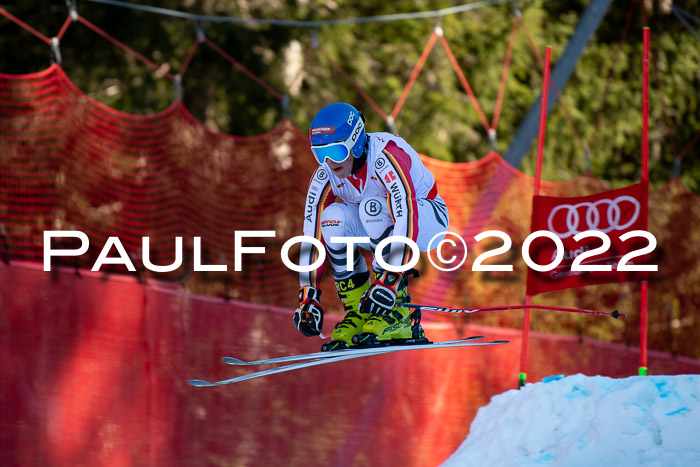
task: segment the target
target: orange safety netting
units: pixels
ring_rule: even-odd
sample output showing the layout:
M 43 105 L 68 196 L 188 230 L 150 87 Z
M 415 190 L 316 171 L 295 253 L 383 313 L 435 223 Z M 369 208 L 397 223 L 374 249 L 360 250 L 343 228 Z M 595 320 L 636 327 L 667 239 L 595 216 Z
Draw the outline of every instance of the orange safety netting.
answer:
M 224 365 L 219 358 L 227 354 L 248 360 L 317 350 L 322 340 L 302 337 L 292 325 L 287 309 L 183 293 L 181 285 L 151 281 L 141 285 L 132 276 L 114 276 L 105 281 L 101 274 L 83 271 L 79 277 L 69 268 L 49 275 L 38 264 L 20 262 L 7 266 L 0 262 L 0 355 L 0 371 L 5 383 L 0 388 L 0 465 L 184 465 L 323 465 L 424 466 L 439 465 L 461 444 L 476 413 L 493 396 L 514 387 L 520 344 L 520 331 L 470 325 L 458 330 L 439 323 L 425 325 L 430 337 L 441 340 L 474 334 L 512 341 L 509 345 L 405 352 L 335 363 L 216 388 L 195 388 L 186 383 L 190 378 L 225 379 L 254 370 Z M 625 377 L 634 372 L 638 349 L 534 332 L 531 336 L 530 378 L 535 381 L 552 374 L 583 374 Z M 649 371 L 676 374 L 699 373 L 700 364 L 690 359 L 650 351 Z
M 150 237 L 151 261 L 155 264 L 169 264 L 173 262 L 176 235 L 184 237 L 188 254 L 181 270 L 192 269 L 192 238 L 202 236 L 203 264 L 233 262 L 234 230 L 276 230 L 277 238 L 269 243 L 270 255 L 254 255 L 232 282 L 252 297 L 268 297 L 272 303 L 281 302 L 286 291 L 283 285 L 295 282 L 294 274 L 280 267 L 279 252 L 282 242 L 298 233 L 308 177 L 313 169 L 306 137 L 287 121 L 268 134 L 256 137 L 235 138 L 212 132 L 194 120 L 179 101 L 159 114 L 140 117 L 123 114 L 97 104 L 72 86 L 59 67 L 54 66 L 45 72 L 22 78 L 4 77 L 0 80 L 2 167 L 2 223 L 6 226 L 11 259 L 42 260 L 43 230 L 81 230 L 91 239 L 90 251 L 79 260 L 79 265 L 90 268 L 108 236 L 117 236 L 131 256 L 140 257 L 143 236 Z
M 128 115 L 100 105 L 75 88 L 57 65 L 39 74 L 0 77 L 0 246 L 6 265 L 0 264 L 0 353 L 0 371 L 10 382 L 0 392 L 0 465 L 74 465 L 78 463 L 175 465 L 272 464 L 284 459 L 287 464 L 434 465 L 443 461 L 461 442 L 476 411 L 492 396 L 514 386 L 521 333 L 482 324 L 520 325 L 520 312 L 460 317 L 428 315 L 424 327 L 432 340 L 442 340 L 476 334 L 512 340 L 508 346 L 395 354 L 316 368 L 212 390 L 192 388 L 185 383 L 189 378 L 224 379 L 247 371 L 221 365 L 218 357 L 229 354 L 248 359 L 318 350 L 319 339 L 303 339 L 291 324 L 291 311 L 296 304 L 297 276 L 282 264 L 279 250 L 286 239 L 300 234 L 304 197 L 314 165 L 305 135 L 287 119 L 269 133 L 255 137 L 233 137 L 206 130 L 178 101 L 163 112 L 147 116 Z M 469 259 L 455 272 L 440 272 L 421 259 L 422 278 L 410 286 L 414 302 L 457 307 L 523 303 L 526 269 L 519 250 L 529 231 L 533 180 L 509 166 L 497 153 L 490 153 L 476 163 L 452 164 L 425 158 L 451 211 L 451 230 L 462 234 L 469 247 Z M 698 259 L 695 246 L 700 239 L 700 201 L 676 180 L 650 195 L 650 229 L 660 242 L 652 258 L 661 266 L 650 282 L 650 348 L 697 356 Z M 599 318 L 536 312 L 533 327 L 578 332 L 579 336 L 532 335 L 528 375 L 532 381 L 557 372 L 628 376 L 637 368 L 637 286 L 613 285 L 579 289 L 538 297 L 543 302 L 603 309 L 619 308 L 631 316 L 611 329 L 598 327 Z M 514 35 L 520 22 L 514 20 L 493 123 L 489 124 L 444 37 L 434 31 L 390 116 L 395 119 L 436 40 L 440 41 L 487 131 L 497 126 Z M 81 258 L 55 259 L 53 274 L 42 272 L 43 230 L 86 231 L 92 244 Z M 118 236 L 137 266 L 137 277 L 87 273 L 108 236 Z M 474 235 L 493 228 L 510 234 L 514 245 L 498 262 L 516 265 L 514 272 L 471 272 L 471 267 L 478 254 L 501 245 L 498 241 L 474 242 Z M 247 240 L 245 246 L 266 246 L 265 255 L 244 255 L 243 272 L 233 272 L 235 230 L 275 230 L 276 238 Z M 541 195 L 581 196 L 610 188 L 588 174 L 568 183 L 543 183 Z M 176 273 L 158 274 L 146 270 L 140 260 L 143 236 L 150 237 L 150 260 L 156 264 L 171 264 L 176 235 L 185 238 L 185 263 Z M 649 365 L 651 373 L 698 373 L 697 361 L 651 351 Z M 204 264 L 228 264 L 228 272 L 192 273 L 194 236 L 202 237 Z M 283 96 L 254 75 L 209 39 L 203 41 L 280 100 Z M 80 16 L 77 20 L 155 69 L 159 67 Z M 387 115 L 363 92 L 321 46 L 317 48 L 383 118 Z M 339 309 L 329 277 L 324 278 L 324 305 L 333 312 Z M 0 9 L 2 13 L 50 45 L 53 41 Z M 183 76 L 200 42 L 194 43 L 178 75 Z M 628 344 L 600 344 L 582 336 L 604 337 Z M 124 266 L 103 266 L 103 272 L 125 273 Z M 192 294 L 193 290 L 224 296 L 225 300 Z M 55 239 L 54 245 L 71 248 L 76 242 Z M 61 39 L 71 21 L 68 17 L 57 37 Z M 338 317 L 330 313 L 325 329 Z M 697 138 L 680 153 L 686 155 Z
M 43 72 L 23 76 L 0 75 L 0 222 L 3 234 L 3 255 L 11 260 L 42 261 L 44 230 L 81 230 L 90 237 L 90 251 L 78 258 L 54 258 L 53 263 L 90 269 L 108 236 L 117 236 L 132 257 L 139 275 L 188 283 L 190 290 L 292 308 L 296 302 L 297 274 L 285 268 L 280 257 L 281 244 L 300 233 L 305 192 L 315 164 L 309 152 L 307 136 L 287 120 L 271 132 L 255 137 L 233 137 L 210 131 L 194 119 L 179 101 L 161 113 L 145 116 L 128 115 L 98 104 L 75 88 L 57 65 Z M 467 262 L 455 272 L 439 272 L 423 257 L 420 264 L 423 277 L 410 286 L 414 302 L 445 306 L 480 306 L 523 303 L 526 267 L 519 250 L 529 231 L 533 180 L 509 166 L 498 154 L 492 153 L 473 163 L 447 163 L 424 157 L 425 164 L 435 174 L 440 191 L 450 210 L 451 230 L 462 235 L 470 247 Z M 677 181 L 650 194 L 650 230 L 660 241 L 653 259 L 660 261 L 660 273 L 653 278 L 650 293 L 651 320 L 667 331 L 657 337 L 656 348 L 669 348 L 670 325 L 664 310 L 671 306 L 670 318 L 679 320 L 700 302 L 700 295 L 688 284 L 698 275 L 693 247 L 677 254 L 677 245 L 692 245 L 699 230 L 691 227 L 700 223 L 700 202 Z M 552 296 L 560 304 L 593 308 L 614 307 L 635 315 L 634 290 L 611 299 L 609 287 L 592 287 Z M 513 273 L 471 272 L 474 259 L 483 252 L 501 245 L 496 239 L 474 243 L 474 235 L 492 229 L 504 231 L 514 240 L 511 250 L 494 261 L 514 265 Z M 588 174 L 566 183 L 543 183 L 542 195 L 579 196 L 606 190 L 606 184 Z M 141 236 L 150 236 L 151 262 L 164 266 L 173 262 L 176 235 L 184 237 L 184 264 L 174 273 L 151 273 L 141 265 Z M 234 272 L 234 232 L 241 230 L 275 230 L 276 238 L 244 239 L 244 246 L 266 246 L 266 254 L 243 254 L 242 272 Z M 228 264 L 228 272 L 193 273 L 193 237 L 202 237 L 203 264 Z M 323 282 L 328 309 L 339 310 L 328 275 Z M 497 323 L 519 326 L 519 315 L 498 314 Z M 54 247 L 76 248 L 69 240 L 54 239 Z M 120 265 L 104 265 L 101 270 L 124 273 L 126 268 Z

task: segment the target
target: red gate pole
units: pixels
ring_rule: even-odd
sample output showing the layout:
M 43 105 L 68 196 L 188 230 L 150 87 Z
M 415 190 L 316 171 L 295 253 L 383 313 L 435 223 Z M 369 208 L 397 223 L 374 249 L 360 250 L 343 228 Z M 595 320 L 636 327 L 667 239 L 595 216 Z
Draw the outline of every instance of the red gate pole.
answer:
M 545 56 L 543 80 L 541 99 L 539 131 L 538 136 L 538 146 L 535 177 L 534 196 L 538 196 L 540 190 L 541 174 L 547 115 L 548 98 L 550 83 L 550 74 L 551 46 L 547 46 L 545 52 Z M 527 360 L 530 320 L 530 309 L 526 309 L 524 313 L 520 368 L 518 382 L 518 388 L 523 387 L 527 379 Z M 531 305 L 531 297 L 528 293 L 525 298 L 525 305 Z
M 643 58 L 642 62 L 643 68 L 642 107 L 642 182 L 648 182 L 648 143 L 649 97 L 649 62 L 650 40 L 650 30 L 646 26 L 643 30 Z M 648 310 L 648 281 L 642 281 L 640 287 L 640 352 L 639 375 L 647 375 L 647 332 Z M 645 225 L 645 230 L 648 230 L 648 217 L 644 219 Z M 647 205 L 648 203 L 648 189 L 647 191 Z

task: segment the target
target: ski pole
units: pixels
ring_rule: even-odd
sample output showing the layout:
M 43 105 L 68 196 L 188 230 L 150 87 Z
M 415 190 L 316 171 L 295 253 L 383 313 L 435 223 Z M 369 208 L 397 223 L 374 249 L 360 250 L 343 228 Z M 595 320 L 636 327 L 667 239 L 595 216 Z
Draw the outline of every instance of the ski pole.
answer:
M 548 310 L 587 314 L 606 316 L 612 317 L 616 319 L 627 316 L 627 314 L 623 314 L 616 310 L 612 312 L 606 312 L 594 310 L 541 305 L 513 305 L 488 307 L 469 309 L 459 309 L 404 303 L 399 306 L 426 311 L 444 312 L 453 313 L 470 313 L 496 311 L 535 309 Z

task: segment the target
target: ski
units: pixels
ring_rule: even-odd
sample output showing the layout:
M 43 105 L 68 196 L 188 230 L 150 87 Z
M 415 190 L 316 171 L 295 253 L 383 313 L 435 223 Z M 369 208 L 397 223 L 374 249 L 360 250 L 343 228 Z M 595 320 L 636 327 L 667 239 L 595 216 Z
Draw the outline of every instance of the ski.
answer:
M 368 347 L 352 348 L 295 355 L 252 361 L 247 361 L 232 357 L 223 357 L 222 361 L 227 364 L 234 365 L 259 365 L 297 361 L 314 359 L 319 358 L 333 358 L 350 353 L 357 354 L 361 354 L 388 353 L 400 350 L 404 347 L 413 349 L 430 348 L 436 344 L 432 343 L 428 344 L 400 345 L 392 345 L 377 347 Z M 485 336 L 472 336 L 466 338 L 440 342 L 441 345 L 445 345 L 482 339 Z
M 226 385 L 261 377 L 325 364 L 354 359 L 381 354 L 406 350 L 415 350 L 433 348 L 444 348 L 494 345 L 505 344 L 510 341 L 473 342 L 466 341 L 452 343 L 438 342 L 432 344 L 385 347 L 381 347 L 374 349 L 365 349 L 375 351 L 371 353 L 359 353 L 359 350 L 346 352 L 333 358 L 318 358 L 311 360 L 280 366 L 217 382 L 211 382 L 195 379 L 189 381 L 190 384 L 197 387 L 206 387 Z
M 488 307 L 469 309 L 460 309 L 423 305 L 408 303 L 402 303 L 402 307 L 410 308 L 421 311 L 442 312 L 461 314 L 468 314 L 480 312 L 519 310 L 535 309 L 595 315 L 604 316 L 608 316 L 617 319 L 620 317 L 627 317 L 627 314 L 619 313 L 618 309 L 611 312 L 606 312 L 594 310 L 554 306 L 538 305 L 531 304 L 529 305 L 511 305 Z

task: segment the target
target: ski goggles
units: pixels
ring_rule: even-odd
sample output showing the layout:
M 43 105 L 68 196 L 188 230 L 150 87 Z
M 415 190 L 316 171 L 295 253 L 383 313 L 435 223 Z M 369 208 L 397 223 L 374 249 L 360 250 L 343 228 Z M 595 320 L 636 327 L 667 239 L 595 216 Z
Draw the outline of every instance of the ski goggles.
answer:
M 323 164 L 328 159 L 337 163 L 342 163 L 350 156 L 352 149 L 360 134 L 364 126 L 363 120 L 359 117 L 350 135 L 346 140 L 318 146 L 311 146 L 311 150 L 319 164 Z

